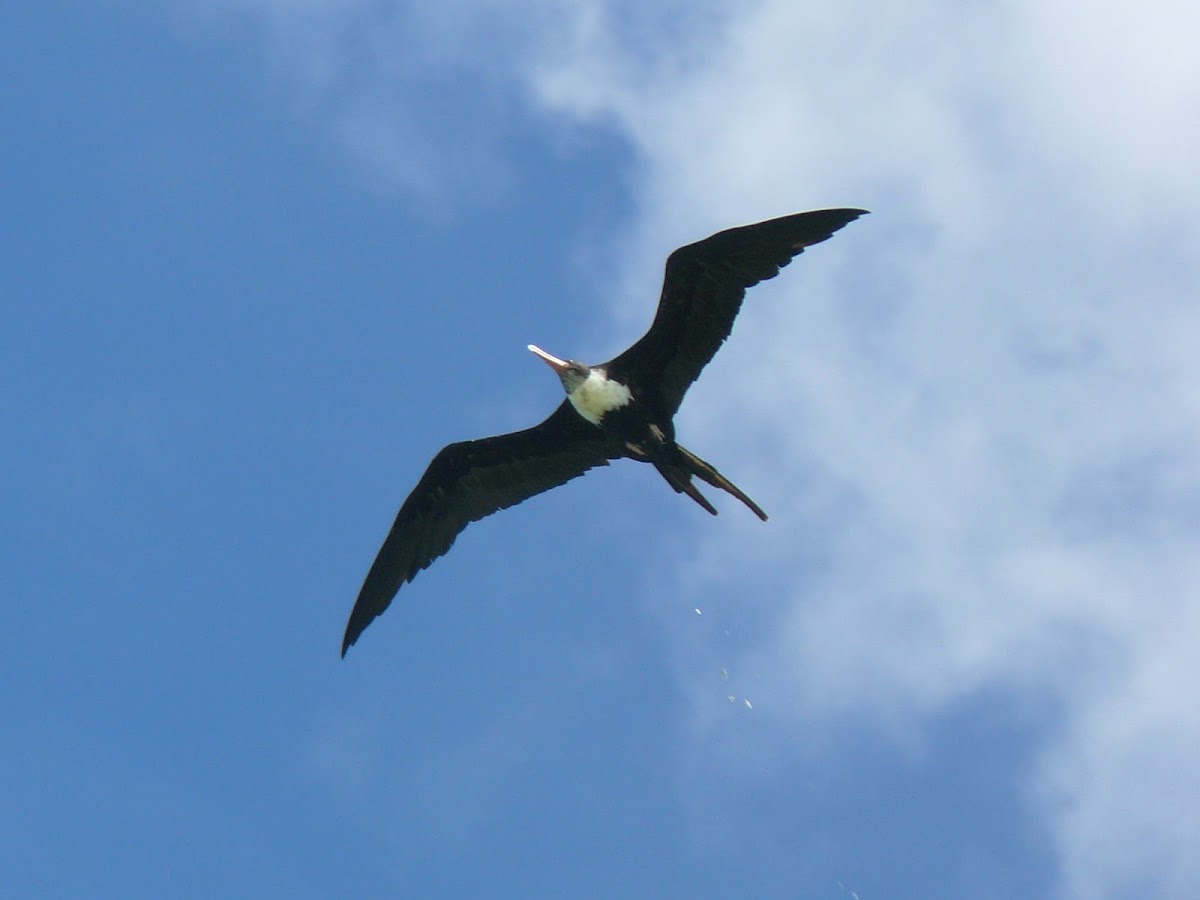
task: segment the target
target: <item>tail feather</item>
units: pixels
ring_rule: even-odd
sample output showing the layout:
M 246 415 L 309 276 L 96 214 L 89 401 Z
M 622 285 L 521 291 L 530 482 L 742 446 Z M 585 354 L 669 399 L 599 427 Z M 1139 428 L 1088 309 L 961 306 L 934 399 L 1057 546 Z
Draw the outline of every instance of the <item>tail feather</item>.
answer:
M 719 511 L 705 498 L 692 481 L 691 472 L 681 467 L 655 461 L 655 466 L 676 492 L 686 494 L 711 514 L 715 516 Z
M 722 475 L 711 465 L 677 443 L 676 447 L 679 451 L 689 474 L 694 474 L 708 484 L 725 491 L 741 501 L 763 521 L 767 521 L 768 516 L 759 506 L 735 485 Z M 715 514 L 715 511 L 708 502 L 697 496 L 699 493 L 687 478 L 687 483 L 691 490 L 682 489 L 704 506 Z
M 699 490 L 691 480 L 690 476 L 685 476 L 682 485 L 682 491 L 694 500 L 705 509 L 714 516 L 718 514 L 717 510 Z

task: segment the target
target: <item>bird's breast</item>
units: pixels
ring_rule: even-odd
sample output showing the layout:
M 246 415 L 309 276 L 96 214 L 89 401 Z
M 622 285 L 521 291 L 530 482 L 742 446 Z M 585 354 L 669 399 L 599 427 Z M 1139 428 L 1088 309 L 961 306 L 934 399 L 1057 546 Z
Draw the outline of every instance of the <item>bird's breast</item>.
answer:
M 597 370 L 593 370 L 585 380 L 569 396 L 569 400 L 578 413 L 589 422 L 598 425 L 606 414 L 629 404 L 632 399 L 632 394 L 628 386 L 607 378 Z

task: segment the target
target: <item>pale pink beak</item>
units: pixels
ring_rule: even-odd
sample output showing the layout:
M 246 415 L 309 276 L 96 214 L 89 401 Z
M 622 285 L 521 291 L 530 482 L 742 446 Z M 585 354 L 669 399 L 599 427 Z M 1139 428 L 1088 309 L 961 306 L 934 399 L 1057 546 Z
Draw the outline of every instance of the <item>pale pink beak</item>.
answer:
M 529 344 L 528 349 L 548 364 L 561 376 L 567 369 L 568 365 L 567 361 L 558 358 L 544 351 L 535 345 Z

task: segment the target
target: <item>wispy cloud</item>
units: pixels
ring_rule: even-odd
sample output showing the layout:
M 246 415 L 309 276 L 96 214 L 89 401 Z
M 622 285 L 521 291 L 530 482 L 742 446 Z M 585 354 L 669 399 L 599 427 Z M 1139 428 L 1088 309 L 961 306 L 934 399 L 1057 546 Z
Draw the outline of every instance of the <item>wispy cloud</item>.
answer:
M 679 579 L 699 561 L 716 581 L 702 607 L 732 589 L 754 598 L 763 637 L 740 644 L 730 668 L 758 671 L 754 713 L 782 739 L 804 718 L 836 713 L 907 730 L 987 689 L 1051 702 L 1057 712 L 1027 761 L 1033 810 L 1046 818 L 1056 838 L 1064 891 L 1073 896 L 1182 896 L 1200 889 L 1200 863 L 1193 849 L 1200 798 L 1197 612 L 1200 589 L 1200 309 L 1197 305 L 1200 183 L 1194 176 L 1200 85 L 1190 23 L 1178 4 L 957 4 L 942 0 L 908 4 L 696 4 L 671 40 L 655 39 L 655 17 L 686 7 L 637 3 L 441 4 L 438 9 L 364 0 L 226 0 L 225 6 L 260 21 L 280 67 L 329 108 L 332 127 L 363 158 L 413 191 L 455 189 L 446 149 L 467 126 L 485 147 L 507 111 L 617 130 L 635 151 L 639 217 L 627 238 L 627 280 L 637 311 L 615 308 L 613 331 L 630 338 L 643 321 L 665 249 L 734 223 L 819 205 L 867 205 L 876 214 L 814 251 L 779 281 L 756 289 L 752 307 L 681 426 L 712 459 L 740 459 L 738 482 L 770 484 L 770 528 L 746 527 L 733 515 L 708 522 Z M 425 89 L 445 78 L 466 79 L 481 98 L 475 125 L 436 126 Z M 706 688 L 694 692 L 700 734 L 711 704 L 727 702 Z M 747 432 L 717 426 L 728 417 Z
M 524 42 L 540 40 L 541 19 L 533 7 L 520 17 L 509 17 L 493 2 L 411 4 L 371 0 L 220 0 L 184 5 L 179 14 L 192 26 L 206 27 L 212 36 L 225 36 L 230 22 L 238 22 L 261 48 L 269 76 L 298 115 L 311 116 L 352 159 L 351 175 L 377 191 L 398 191 L 432 211 L 448 203 L 461 204 L 473 195 L 494 196 L 504 188 L 505 170 L 497 162 L 514 133 L 513 118 L 525 110 L 518 102 L 521 89 L 512 68 L 498 65 L 499 54 L 519 58 Z
M 508 169 L 502 162 L 538 120 L 550 114 L 561 131 L 569 120 L 538 98 L 537 71 L 558 61 L 572 47 L 610 39 L 628 47 L 649 45 L 668 18 L 674 39 L 684 45 L 689 35 L 704 29 L 706 4 L 613 4 L 596 0 L 541 0 L 516 7 L 501 0 L 451 0 L 435 4 L 371 0 L 220 0 L 181 4 L 176 17 L 219 37 L 227 34 L 229 22 L 238 22 L 262 48 L 268 70 L 291 104 L 320 120 L 356 163 L 353 174 L 381 190 L 398 190 L 430 210 L 469 203 L 474 194 L 492 198 L 506 190 Z

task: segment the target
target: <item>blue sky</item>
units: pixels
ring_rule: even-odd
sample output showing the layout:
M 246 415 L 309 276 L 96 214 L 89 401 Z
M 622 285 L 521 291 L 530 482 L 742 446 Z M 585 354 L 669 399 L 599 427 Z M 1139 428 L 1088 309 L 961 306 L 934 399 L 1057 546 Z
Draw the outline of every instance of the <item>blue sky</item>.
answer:
M 0 463 L 5 551 L 0 889 L 5 896 L 621 896 L 1173 898 L 1200 894 L 1200 710 L 1195 635 L 1200 632 L 1200 313 L 1197 16 L 1180 4 L 1004 3 L 585 2 L 405 4 L 375 0 L 25 3 L 0 32 L 4 265 L 0 271 Z M 560 388 L 524 345 L 593 361 L 611 356 L 647 325 L 667 252 L 729 225 L 835 204 L 874 211 L 752 293 L 734 336 L 684 404 L 679 433 L 772 514 L 766 526 L 732 502 L 713 520 L 640 467 L 617 465 L 473 527 L 339 660 L 340 635 L 358 586 L 401 500 L 444 443 L 530 424 L 560 401 Z

